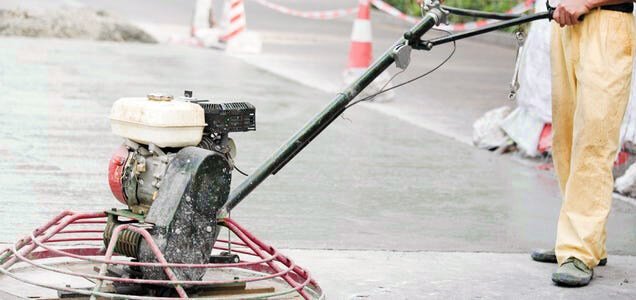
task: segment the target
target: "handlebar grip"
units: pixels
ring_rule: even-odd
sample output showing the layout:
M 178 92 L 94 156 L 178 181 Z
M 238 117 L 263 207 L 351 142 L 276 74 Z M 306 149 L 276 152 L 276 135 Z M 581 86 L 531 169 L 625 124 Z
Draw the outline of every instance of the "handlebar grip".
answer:
M 548 1 L 546 1 L 546 5 L 548 13 L 548 20 L 551 21 L 553 20 L 553 15 L 556 9 L 557 8 L 553 7 L 550 6 Z M 579 16 L 578 21 L 581 22 L 584 20 L 584 15 L 580 15 L 582 16 Z

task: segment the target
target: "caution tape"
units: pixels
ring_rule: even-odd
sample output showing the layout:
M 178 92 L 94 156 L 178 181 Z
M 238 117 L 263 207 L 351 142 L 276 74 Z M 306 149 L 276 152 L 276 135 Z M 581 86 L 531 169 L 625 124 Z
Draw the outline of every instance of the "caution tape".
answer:
M 370 0 L 370 1 L 375 7 L 384 12 L 390 15 L 407 22 L 415 24 L 418 23 L 419 19 L 415 17 L 407 15 L 396 8 L 390 5 L 383 1 L 379 0 Z
M 407 15 L 394 7 L 381 0 L 370 0 L 370 2 L 380 10 L 392 16 L 410 23 L 415 24 L 420 20 L 417 18 Z M 451 24 L 448 25 L 442 24 L 436 28 L 454 31 L 459 31 L 473 29 L 485 26 L 497 22 L 497 20 L 481 20 L 475 22 Z M 520 3 L 511 9 L 506 13 L 515 14 L 523 13 L 533 8 L 535 0 L 525 0 L 524 2 Z
M 296 10 L 264 0 L 253 0 L 264 6 L 284 14 L 304 18 L 322 20 L 329 20 L 352 15 L 358 12 L 358 7 L 354 7 L 345 9 L 328 10 L 322 11 L 302 11 Z M 416 24 L 419 20 L 419 18 L 408 15 L 394 7 L 381 0 L 369 0 L 375 7 L 384 12 L 399 19 L 409 23 Z M 497 22 L 497 20 L 481 20 L 473 22 L 452 24 L 441 24 L 436 28 L 454 31 L 459 31 L 473 29 L 485 26 Z M 511 9 L 506 13 L 515 14 L 523 13 L 533 8 L 535 0 L 526 0 Z
M 296 10 L 264 0 L 253 0 L 264 6 L 277 11 L 284 14 L 299 17 L 311 19 L 324 20 L 329 20 L 352 15 L 358 12 L 358 7 L 354 7 L 345 9 L 341 9 L 320 11 L 302 11 Z
M 204 47 L 204 46 L 200 40 L 194 37 L 175 35 L 171 35 L 166 41 L 165 39 L 165 43 L 170 44 L 186 46 L 199 47 Z

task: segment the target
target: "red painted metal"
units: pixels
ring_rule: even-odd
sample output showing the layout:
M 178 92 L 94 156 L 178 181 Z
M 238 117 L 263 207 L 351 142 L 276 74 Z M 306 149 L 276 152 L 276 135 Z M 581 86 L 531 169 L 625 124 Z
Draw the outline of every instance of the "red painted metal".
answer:
M 108 177 L 110 187 L 113 194 L 117 200 L 127 205 L 127 200 L 123 189 L 122 180 L 125 164 L 128 157 L 129 153 L 128 149 L 122 144 L 113 154 L 109 162 Z
M 74 248 L 66 250 L 67 253 L 75 254 L 81 256 L 95 256 L 103 254 L 102 248 Z M 42 259 L 61 257 L 68 257 L 68 255 L 56 253 L 51 251 L 39 251 L 29 254 L 29 258 L 33 260 Z
M 109 260 L 112 258 L 117 240 L 122 230 L 129 230 L 141 234 L 146 241 L 152 241 L 148 243 L 151 250 L 157 259 L 162 264 L 166 264 L 167 262 L 161 251 L 152 238 L 150 234 L 144 229 L 133 227 L 127 224 L 123 224 L 114 228 L 105 256 L 105 259 Z M 188 297 L 182 286 L 178 283 L 173 283 L 174 286 L 181 298 L 187 299 Z M 177 281 L 176 277 L 170 267 L 164 266 L 163 268 L 165 273 L 172 282 Z M 107 269 L 108 263 L 104 263 L 100 269 L 100 275 L 104 275 Z M 101 288 L 102 281 L 98 281 L 94 291 L 99 291 Z
M 31 253 L 36 247 L 35 242 L 45 242 L 59 232 L 75 221 L 82 219 L 102 218 L 106 216 L 105 212 L 93 213 L 78 213 L 78 214 L 68 211 L 64 211 L 51 221 L 44 226 L 37 229 L 34 232 L 30 237 L 24 238 L 17 243 L 23 247 L 19 247 L 19 253 L 15 252 L 13 254 L 20 254 Z M 5 269 L 8 268 L 17 262 L 16 257 L 13 257 L 4 262 L 4 259 L 0 260 L 3 263 L 1 267 Z M 65 221 L 60 222 L 63 218 Z
M 26 283 L 53 289 L 100 297 L 122 297 L 130 299 L 147 299 L 147 297 L 130 295 L 117 295 L 100 291 L 101 282 L 106 281 L 140 284 L 174 285 L 181 300 L 189 297 L 180 285 L 208 285 L 269 280 L 280 278 L 289 285 L 290 289 L 270 295 L 277 296 L 288 293 L 297 293 L 306 299 L 323 298 L 322 290 L 308 272 L 296 264 L 273 247 L 262 242 L 230 218 L 220 220 L 219 224 L 229 229 L 240 241 L 217 240 L 214 248 L 218 250 L 227 250 L 231 248 L 233 252 L 240 253 L 243 260 L 235 264 L 186 264 L 168 263 L 148 232 L 144 229 L 127 224 L 118 225 L 113 231 L 113 236 L 107 248 L 103 250 L 101 234 L 106 214 L 102 212 L 94 213 L 75 213 L 66 211 L 18 242 L 12 247 L 0 251 L 0 273 L 4 274 Z M 19 261 L 37 268 L 52 272 L 51 276 L 62 274 L 98 281 L 92 291 L 74 289 L 64 286 L 55 286 L 46 282 L 35 282 L 28 278 L 19 276 L 11 272 L 11 267 Z M 157 259 L 157 263 L 132 262 L 129 258 L 118 256 L 114 253 L 114 246 L 118 237 L 122 230 L 130 230 L 139 233 L 148 243 Z M 258 272 L 259 276 L 236 280 L 177 281 L 172 268 L 241 269 Z M 151 266 L 163 268 L 169 280 L 158 280 L 123 278 L 106 276 L 107 267 L 112 264 L 134 266 Z M 85 261 L 102 264 L 99 274 L 87 274 L 40 263 L 35 260 L 64 257 L 74 261 Z M 66 248 L 60 246 L 61 241 L 92 243 L 98 247 Z M 83 224 L 81 229 L 73 229 L 73 225 Z M 60 238 L 56 235 L 73 236 Z M 99 225 L 102 228 L 91 228 Z
M 269 246 L 269 249 L 266 250 L 259 247 L 256 243 L 254 238 L 249 236 L 252 235 L 246 232 L 241 230 L 243 229 L 241 228 L 229 218 L 224 220 L 224 224 L 231 230 L 244 242 L 259 256 L 262 258 L 265 258 L 269 255 L 278 255 L 277 251 L 273 247 Z M 310 296 L 302 289 L 308 282 L 305 282 L 301 284 L 295 281 L 286 273 L 281 277 L 296 290 L 306 299 L 310 299 Z M 278 262 L 281 262 L 292 269 L 296 266 L 291 261 L 284 257 L 284 262 L 282 259 L 278 259 Z M 278 272 L 281 272 L 281 270 L 277 265 L 272 262 L 268 262 L 269 267 Z M 307 278 L 309 282 L 310 278 Z
M 299 267 L 294 265 L 293 261 L 285 256 L 279 254 L 275 248 L 264 243 L 259 240 L 249 232 L 243 228 L 233 220 L 229 218 L 225 219 L 225 224 L 231 224 L 234 228 L 229 228 L 236 233 L 236 232 L 240 232 L 244 234 L 247 238 L 247 239 L 252 241 L 261 249 L 265 250 L 271 255 L 280 255 L 282 259 L 277 260 L 282 263 L 287 267 L 291 267 L 294 272 L 303 278 L 309 280 L 310 283 L 317 286 L 317 284 L 310 276 L 309 272 Z

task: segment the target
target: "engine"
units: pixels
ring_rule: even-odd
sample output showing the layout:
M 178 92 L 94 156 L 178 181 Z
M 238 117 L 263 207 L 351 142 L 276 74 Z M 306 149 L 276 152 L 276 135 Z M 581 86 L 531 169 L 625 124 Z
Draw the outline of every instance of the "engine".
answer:
M 217 103 L 193 98 L 191 92 L 186 91 L 185 96 L 177 99 L 170 96 L 150 95 L 145 98 L 122 98 L 115 102 L 111 110 L 111 126 L 113 133 L 125 138 L 123 145 L 114 152 L 109 164 L 108 180 L 112 192 L 116 199 L 127 205 L 128 209 L 110 211 L 103 242 L 108 246 L 114 227 L 125 222 L 148 229 L 167 261 L 174 263 L 193 263 L 200 264 L 209 262 L 212 249 L 217 236 L 217 212 L 224 205 L 228 198 L 236 148 L 228 133 L 255 130 L 255 107 L 248 103 Z M 114 252 L 145 262 L 156 262 L 155 256 L 149 246 L 139 234 L 125 230 L 119 235 Z M 205 269 L 176 269 L 174 274 L 181 280 L 201 280 Z M 145 279 L 166 279 L 162 268 L 142 267 L 141 272 Z

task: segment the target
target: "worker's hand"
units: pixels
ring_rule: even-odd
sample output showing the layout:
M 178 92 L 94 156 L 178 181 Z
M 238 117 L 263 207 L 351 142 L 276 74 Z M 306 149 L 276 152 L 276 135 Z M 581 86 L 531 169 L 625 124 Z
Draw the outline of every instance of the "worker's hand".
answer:
M 561 0 L 558 6 L 557 6 L 553 15 L 553 19 L 559 24 L 563 27 L 567 25 L 574 25 L 579 23 L 579 17 L 589 12 L 590 8 L 589 1 L 585 0 Z

